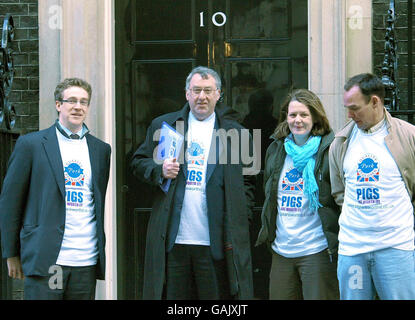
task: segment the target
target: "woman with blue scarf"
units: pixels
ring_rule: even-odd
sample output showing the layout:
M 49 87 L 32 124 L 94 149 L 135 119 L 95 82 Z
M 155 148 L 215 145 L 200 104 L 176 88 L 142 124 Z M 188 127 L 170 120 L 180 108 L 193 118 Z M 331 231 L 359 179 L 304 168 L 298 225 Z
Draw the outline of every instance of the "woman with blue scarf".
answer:
M 262 225 L 256 244 L 267 243 L 272 253 L 269 294 L 271 299 L 339 299 L 338 283 L 336 272 L 340 207 L 336 205 L 331 195 L 328 151 L 334 136 L 320 99 L 311 91 L 304 89 L 298 89 L 289 94 L 281 109 L 280 122 L 272 136 L 274 140 L 267 149 L 265 161 L 264 179 L 265 199 L 261 219 Z

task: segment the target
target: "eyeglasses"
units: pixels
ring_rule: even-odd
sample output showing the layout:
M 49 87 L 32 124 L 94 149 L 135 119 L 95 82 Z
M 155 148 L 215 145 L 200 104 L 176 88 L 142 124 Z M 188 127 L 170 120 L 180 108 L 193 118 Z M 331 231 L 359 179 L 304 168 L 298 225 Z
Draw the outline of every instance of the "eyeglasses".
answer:
M 214 89 L 210 87 L 200 88 L 202 87 L 195 87 L 188 89 L 195 95 L 199 95 L 203 90 L 205 94 L 206 95 L 210 95 L 215 91 L 219 89 Z
M 61 100 L 61 102 L 65 102 L 70 104 L 71 105 L 75 105 L 79 102 L 82 106 L 88 106 L 89 104 L 89 100 L 85 99 L 78 100 L 73 98 L 70 98 L 66 100 Z

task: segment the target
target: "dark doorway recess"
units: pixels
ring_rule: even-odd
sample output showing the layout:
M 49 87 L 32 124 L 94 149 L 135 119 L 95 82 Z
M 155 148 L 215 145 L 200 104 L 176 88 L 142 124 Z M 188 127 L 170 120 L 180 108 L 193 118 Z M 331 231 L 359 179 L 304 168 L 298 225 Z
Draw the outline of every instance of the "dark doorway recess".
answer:
M 144 139 L 147 128 L 153 118 L 161 114 L 181 109 L 185 102 L 185 78 L 194 66 L 203 65 L 216 69 L 223 79 L 223 102 L 240 112 L 240 121 L 249 129 L 262 129 L 262 159 L 270 141 L 268 138 L 276 126 L 281 100 L 292 87 L 308 88 L 307 0 L 167 0 L 137 1 L 117 0 L 115 6 L 116 11 L 115 38 L 116 42 L 117 168 L 117 215 L 118 295 L 120 299 L 138 299 L 142 298 L 143 265 L 147 224 L 151 213 L 152 194 L 150 188 L 133 178 L 128 166 L 132 154 Z M 259 299 L 267 299 L 270 256 L 266 248 L 262 247 L 253 248 L 253 257 L 255 296 Z M 263 200 L 262 170 L 258 177 L 255 213 L 251 233 L 252 243 L 257 236 Z

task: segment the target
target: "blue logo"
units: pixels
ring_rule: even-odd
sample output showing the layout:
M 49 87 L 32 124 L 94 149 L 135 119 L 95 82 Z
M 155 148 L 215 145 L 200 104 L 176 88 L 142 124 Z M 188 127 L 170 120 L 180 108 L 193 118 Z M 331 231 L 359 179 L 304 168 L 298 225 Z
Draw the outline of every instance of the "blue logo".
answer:
M 300 172 L 295 168 L 291 169 L 292 170 L 287 171 L 283 179 L 282 184 L 282 190 L 285 191 L 301 191 L 302 193 L 304 184 L 302 177 L 302 173 Z
M 378 182 L 379 180 L 379 166 L 376 157 L 370 154 L 366 154 L 360 159 L 358 163 L 357 174 L 357 182 Z
M 197 143 L 196 142 L 192 142 L 190 146 L 187 150 L 189 156 L 196 157 L 202 155 L 204 152 L 203 148 Z
M 79 163 L 75 162 L 71 162 L 71 163 L 64 167 L 65 185 L 70 186 L 78 186 L 82 187 L 84 184 L 84 169 L 82 169 Z

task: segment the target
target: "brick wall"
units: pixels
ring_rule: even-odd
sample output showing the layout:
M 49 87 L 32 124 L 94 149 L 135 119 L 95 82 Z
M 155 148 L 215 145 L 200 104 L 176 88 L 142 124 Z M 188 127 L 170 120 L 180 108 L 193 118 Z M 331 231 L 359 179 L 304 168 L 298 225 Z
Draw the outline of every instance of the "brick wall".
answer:
M 4 15 L 8 13 L 12 14 L 15 27 L 15 35 L 12 47 L 14 51 L 13 58 L 14 56 L 15 74 L 11 92 L 9 97 L 16 110 L 17 115 L 15 128 L 22 133 L 33 131 L 37 131 L 39 127 L 39 86 L 38 21 L 38 0 L 2 0 L 0 3 L 0 14 L 1 28 L 3 24 Z
M 397 41 L 398 65 L 398 86 L 400 94 L 399 96 L 400 109 L 415 109 L 415 106 L 408 107 L 408 77 L 412 76 L 414 85 L 415 83 L 414 74 L 410 75 L 408 73 L 408 7 L 407 9 L 408 1 L 406 0 L 395 0 L 395 14 L 396 18 L 395 25 L 395 34 Z M 390 0 L 372 0 L 373 10 L 373 37 L 372 41 L 373 47 L 373 72 L 380 76 L 382 64 L 384 57 L 384 48 L 387 20 L 387 16 Z M 415 71 L 415 55 L 413 54 L 415 49 L 415 39 L 412 39 L 412 64 Z M 413 30 L 413 37 L 415 37 L 415 13 L 412 12 Z M 414 97 L 414 92 L 412 92 L 412 96 Z
M 37 131 L 39 127 L 39 81 L 38 26 L 38 0 L 1 0 L 0 5 L 0 28 L 2 28 L 5 14 L 10 13 L 13 17 L 15 29 L 15 36 L 12 45 L 15 70 L 14 78 L 12 86 L 12 90 L 9 97 L 10 101 L 15 108 L 17 113 L 15 129 L 22 134 L 32 131 Z M 23 299 L 23 281 L 19 280 L 3 279 L 8 277 L 6 272 L 2 281 L 7 281 L 11 294 L 11 299 L 15 300 L 19 300 Z M 6 292 L 2 292 L 3 296 Z M 5 288 L 3 283 L 3 289 Z

